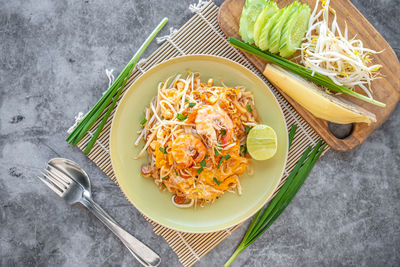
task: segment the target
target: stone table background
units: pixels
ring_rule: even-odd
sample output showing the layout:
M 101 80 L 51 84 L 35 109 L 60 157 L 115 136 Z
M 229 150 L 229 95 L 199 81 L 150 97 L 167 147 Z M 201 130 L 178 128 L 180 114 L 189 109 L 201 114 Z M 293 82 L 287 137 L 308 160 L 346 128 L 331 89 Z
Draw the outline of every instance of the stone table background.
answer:
M 165 16 L 171 19 L 163 34 L 172 26 L 179 29 L 192 15 L 186 7 L 197 0 L 130 1 L 86 0 L 29 0 L 0 0 L 0 244 L 0 266 L 138 266 L 136 262 L 124 246 L 93 216 L 80 206 L 70 207 L 35 177 L 50 158 L 59 156 L 69 158 L 79 163 L 91 175 L 95 198 L 123 227 L 146 243 L 162 256 L 163 266 L 179 266 L 177 257 L 162 238 L 153 234 L 151 226 L 124 197 L 117 186 L 79 151 L 65 142 L 66 130 L 70 127 L 77 112 L 89 110 L 101 95 L 108 83 L 104 70 L 111 67 L 118 73 L 156 24 Z M 293 202 L 269 231 L 238 257 L 233 266 L 340 266 L 399 266 L 400 262 L 400 193 L 399 106 L 390 119 L 361 146 L 347 153 L 329 152 L 322 158 Z M 400 2 L 387 0 L 353 0 L 353 2 L 394 48 L 398 56 L 400 44 Z M 246 227 L 242 227 L 201 260 L 196 266 L 222 266 L 237 246 Z M 155 43 L 147 51 L 147 55 L 158 47 Z

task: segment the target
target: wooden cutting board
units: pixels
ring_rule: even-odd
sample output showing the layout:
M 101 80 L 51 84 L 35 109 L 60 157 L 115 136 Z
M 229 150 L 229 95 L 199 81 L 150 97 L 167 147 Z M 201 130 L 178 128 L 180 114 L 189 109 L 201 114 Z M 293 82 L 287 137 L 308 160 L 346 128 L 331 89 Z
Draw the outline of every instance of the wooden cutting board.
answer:
M 347 151 L 352 149 L 364 142 L 370 134 L 384 123 L 395 108 L 400 98 L 400 65 L 397 57 L 393 50 L 390 46 L 378 32 L 349 0 L 335 0 L 331 2 L 331 7 L 336 10 L 339 26 L 344 29 L 344 24 L 346 20 L 349 30 L 349 38 L 357 34 L 357 38 L 363 41 L 364 46 L 375 50 L 383 52 L 374 56 L 374 63 L 383 65 L 381 72 L 383 78 L 373 81 L 373 97 L 378 100 L 386 104 L 386 108 L 381 108 L 350 97 L 351 101 L 361 106 L 376 114 L 377 122 L 370 125 L 363 123 L 358 123 L 354 125 L 351 134 L 343 139 L 336 138 L 329 129 L 327 121 L 315 117 L 282 92 L 281 93 L 325 141 L 332 148 L 339 151 Z M 218 20 L 220 27 L 227 37 L 232 36 L 240 39 L 238 32 L 238 23 L 245 0 L 226 0 L 219 9 Z M 243 54 L 256 66 L 259 71 L 263 72 L 266 64 L 266 61 L 247 53 Z M 294 1 L 291 0 L 279 0 L 277 6 L 282 7 Z M 309 4 L 312 10 L 316 2 L 314 0 L 301 1 Z

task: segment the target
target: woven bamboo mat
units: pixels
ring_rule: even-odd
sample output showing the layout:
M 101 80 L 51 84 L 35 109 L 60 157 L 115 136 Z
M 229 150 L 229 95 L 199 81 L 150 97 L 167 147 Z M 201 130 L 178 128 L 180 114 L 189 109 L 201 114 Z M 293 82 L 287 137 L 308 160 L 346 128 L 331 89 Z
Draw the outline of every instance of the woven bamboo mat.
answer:
M 197 11 L 192 18 L 175 33 L 171 36 L 167 37 L 165 42 L 149 57 L 136 66 L 124 90 L 125 90 L 139 77 L 153 66 L 171 58 L 178 56 L 194 54 L 206 54 L 222 56 L 235 61 L 246 67 L 258 75 L 272 90 L 279 102 L 283 110 L 286 120 L 288 129 L 293 124 L 299 125 L 298 130 L 288 157 L 287 165 L 279 189 L 289 173 L 307 146 L 315 144 L 320 138 L 314 131 L 293 108 L 249 61 L 235 48 L 229 45 L 218 25 L 217 20 L 218 7 L 211 1 Z M 240 225 L 218 232 L 202 234 L 196 234 L 180 232 L 166 228 L 146 218 L 154 227 L 154 232 L 164 238 L 178 256 L 181 263 L 185 266 L 191 266 L 239 227 Z M 117 182 L 113 172 L 109 151 L 109 138 L 112 116 L 110 116 L 94 147 L 88 157 L 114 181 Z M 101 116 L 96 123 L 85 137 L 77 146 L 83 151 L 102 118 Z

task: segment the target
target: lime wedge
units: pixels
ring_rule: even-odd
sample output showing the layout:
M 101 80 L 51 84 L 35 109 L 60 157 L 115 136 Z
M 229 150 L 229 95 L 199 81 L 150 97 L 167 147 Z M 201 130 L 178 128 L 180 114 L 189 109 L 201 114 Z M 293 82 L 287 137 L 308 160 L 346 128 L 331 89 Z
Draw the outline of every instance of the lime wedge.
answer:
M 266 160 L 272 158 L 275 154 L 277 150 L 277 137 L 275 131 L 269 126 L 260 124 L 252 128 L 249 133 L 247 137 L 247 149 L 252 158 L 256 160 Z

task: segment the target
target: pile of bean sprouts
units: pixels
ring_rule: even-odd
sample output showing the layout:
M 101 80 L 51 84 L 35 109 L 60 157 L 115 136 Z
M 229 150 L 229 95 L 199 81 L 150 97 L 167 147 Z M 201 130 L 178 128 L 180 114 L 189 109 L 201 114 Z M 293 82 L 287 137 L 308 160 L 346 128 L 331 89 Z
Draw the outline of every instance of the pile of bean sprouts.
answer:
M 343 34 L 338 25 L 335 10 L 329 7 L 330 0 L 321 1 L 322 8 L 318 12 L 319 0 L 317 0 L 309 22 L 309 28 L 301 47 L 301 56 L 302 64 L 313 71 L 327 76 L 336 84 L 345 86 L 353 90 L 357 85 L 372 99 L 371 81 L 378 77 L 377 71 L 383 66 L 379 65 L 371 65 L 371 55 L 379 52 L 364 47 L 362 41 L 354 38 L 349 40 L 348 35 L 347 23 Z M 329 24 L 329 13 L 332 13 L 334 17 L 330 26 Z

